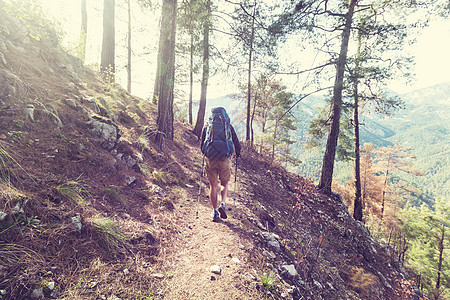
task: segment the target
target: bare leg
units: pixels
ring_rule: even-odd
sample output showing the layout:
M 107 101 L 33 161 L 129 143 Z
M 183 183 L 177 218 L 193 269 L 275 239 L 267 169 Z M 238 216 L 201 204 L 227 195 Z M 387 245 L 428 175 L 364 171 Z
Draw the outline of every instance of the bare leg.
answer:
M 215 179 L 213 182 L 210 182 L 210 200 L 213 207 L 213 209 L 215 209 L 219 206 L 217 205 L 218 187 L 218 183 Z
M 222 202 L 225 203 L 227 197 L 228 187 L 228 182 L 221 182 L 221 184 L 223 187 L 222 191 L 221 189 L 221 194 Z

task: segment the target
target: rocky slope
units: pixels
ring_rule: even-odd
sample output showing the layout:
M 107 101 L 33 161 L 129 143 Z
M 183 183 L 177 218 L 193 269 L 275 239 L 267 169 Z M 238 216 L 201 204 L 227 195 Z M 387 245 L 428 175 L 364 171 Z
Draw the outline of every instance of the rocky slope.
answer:
M 119 87 L 102 82 L 94 72 L 84 67 L 79 60 L 64 53 L 51 43 L 54 32 L 42 28 L 41 39 L 32 38 L 29 25 L 0 9 L 0 188 L 0 299 L 229 299 L 415 299 L 412 287 L 398 263 L 395 254 L 375 242 L 362 224 L 354 221 L 338 196 L 328 197 L 317 192 L 309 180 L 287 172 L 249 148 L 244 148 L 237 167 L 236 187 L 232 184 L 228 203 L 230 218 L 219 223 L 210 222 L 205 178 L 201 177 L 202 159 L 197 140 L 188 125 L 176 122 L 174 141 L 165 141 L 163 153 L 155 148 L 152 141 L 155 131 L 155 106 L 128 94 Z M 197 205 L 199 184 L 203 187 Z

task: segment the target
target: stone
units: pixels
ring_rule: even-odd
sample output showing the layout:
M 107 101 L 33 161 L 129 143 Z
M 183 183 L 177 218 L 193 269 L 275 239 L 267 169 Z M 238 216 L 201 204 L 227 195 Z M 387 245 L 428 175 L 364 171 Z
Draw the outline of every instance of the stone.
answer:
M 235 257 L 233 257 L 232 260 L 234 263 L 239 264 L 241 263 L 239 259 Z
M 272 247 L 278 252 L 282 251 L 281 250 L 281 248 L 279 242 L 276 240 L 269 240 L 268 243 L 268 245 Z
M 264 250 L 263 253 L 263 255 L 272 259 L 275 259 L 276 257 L 276 255 L 272 252 L 270 252 L 266 250 Z
M 124 269 L 123 272 L 125 276 L 130 274 L 130 271 L 128 269 Z
M 92 134 L 96 136 L 99 143 L 104 149 L 111 150 L 116 146 L 120 137 L 120 133 L 117 125 L 113 124 L 111 120 L 99 117 L 95 117 L 90 118 L 86 124 L 90 126 L 90 130 Z
M 25 113 L 27 117 L 31 119 L 31 121 L 35 122 L 34 116 L 34 112 L 35 108 L 33 104 L 28 104 L 24 110 Z
M 23 214 L 24 212 L 24 208 L 28 201 L 28 198 L 24 196 L 20 196 L 18 201 L 11 211 L 12 216 L 13 215 L 21 213 Z
M 7 63 L 3 53 L 0 52 L 0 61 L 4 64 L 2 65 L 7 65 Z
M 95 98 L 94 97 L 90 97 L 86 99 L 85 100 L 90 108 L 96 113 L 100 113 L 100 109 Z
M 278 241 L 279 236 L 273 233 L 266 232 L 262 232 L 261 234 L 267 241 L 268 245 L 278 252 L 281 251 L 281 247 L 279 242 Z
M 157 185 L 153 184 L 151 187 L 151 191 L 154 192 L 163 197 L 166 197 L 167 195 L 162 188 Z
M 153 273 L 155 274 L 151 274 L 151 277 L 159 279 L 163 279 L 164 277 L 164 275 L 160 273 Z
M 0 222 L 4 220 L 7 216 L 7 213 L 6 213 L 2 211 L 0 211 Z
M 31 294 L 30 297 L 32 299 L 44 299 L 43 287 L 42 289 L 42 287 L 40 288 L 34 289 Z
M 66 105 L 73 109 L 76 109 L 78 105 L 77 106 L 76 100 L 72 99 L 65 99 L 64 101 Z
M 215 273 L 213 274 L 221 275 L 221 270 L 220 266 L 216 265 L 214 265 L 210 267 L 210 272 Z
M 135 176 L 126 176 L 125 180 L 127 185 L 127 186 L 132 187 L 136 185 L 137 184 L 137 180 Z
M 47 286 L 49 290 L 52 290 L 50 291 L 54 290 L 55 286 L 55 282 L 49 282 Z
M 298 276 L 298 273 L 294 265 L 292 264 L 290 265 L 282 265 L 281 267 L 284 273 L 287 273 L 289 277 L 293 278 Z
M 81 215 L 79 214 L 77 214 L 73 217 L 71 217 L 71 221 L 72 223 L 78 231 L 81 231 L 82 227 L 81 219 Z
M 323 289 L 323 287 L 320 282 L 319 282 L 315 280 L 313 281 L 315 286 L 320 289 Z

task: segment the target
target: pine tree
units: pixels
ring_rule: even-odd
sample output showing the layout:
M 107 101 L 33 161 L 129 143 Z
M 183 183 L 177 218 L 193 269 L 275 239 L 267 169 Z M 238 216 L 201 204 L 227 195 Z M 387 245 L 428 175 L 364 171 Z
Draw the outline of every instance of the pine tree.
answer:
M 115 0 L 104 0 L 103 23 L 103 36 L 101 56 L 101 60 L 100 69 L 103 77 L 106 81 L 111 82 L 115 82 L 115 16 Z
M 403 232 L 408 241 L 408 250 L 405 261 L 406 265 L 413 270 L 416 274 L 420 275 L 420 285 L 429 295 L 433 299 L 443 299 L 450 294 L 450 262 L 449 258 L 450 252 L 450 202 L 443 198 L 437 198 L 434 205 L 430 208 L 423 204 L 419 207 L 406 207 L 401 213 L 401 218 L 404 223 Z
M 81 0 L 81 29 L 80 33 L 79 50 L 79 56 L 83 63 L 85 60 L 86 51 L 87 35 L 87 15 L 86 0 Z
M 173 126 L 174 119 L 173 114 L 174 86 L 175 66 L 175 41 L 176 27 L 177 5 L 177 0 L 163 0 L 162 12 L 158 58 L 158 67 L 155 81 L 154 100 L 157 100 L 158 108 L 158 112 L 157 121 L 158 131 L 155 138 L 155 141 L 159 148 L 162 149 L 164 138 L 173 139 L 173 135 L 174 131 Z

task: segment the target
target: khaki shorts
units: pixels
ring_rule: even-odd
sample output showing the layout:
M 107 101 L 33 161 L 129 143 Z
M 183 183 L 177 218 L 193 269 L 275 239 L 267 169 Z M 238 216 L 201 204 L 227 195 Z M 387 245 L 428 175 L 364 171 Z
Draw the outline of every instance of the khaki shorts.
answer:
M 207 176 L 209 182 L 212 182 L 219 180 L 224 183 L 229 182 L 231 175 L 231 161 L 229 158 L 223 161 L 217 161 L 206 159 L 206 168 L 205 168 Z

